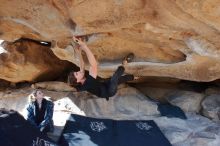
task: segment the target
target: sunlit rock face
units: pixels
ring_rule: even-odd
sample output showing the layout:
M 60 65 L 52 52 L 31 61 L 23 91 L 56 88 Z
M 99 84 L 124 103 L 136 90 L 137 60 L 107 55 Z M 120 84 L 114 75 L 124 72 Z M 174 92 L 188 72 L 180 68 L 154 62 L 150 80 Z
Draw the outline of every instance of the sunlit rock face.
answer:
M 78 65 L 77 61 L 68 56 L 70 50 L 64 50 L 70 42 L 72 35 L 83 35 L 86 39 L 89 46 L 97 59 L 99 63 L 99 76 L 104 77 L 109 77 L 116 68 L 127 53 L 132 52 L 136 55 L 134 61 L 126 67 L 126 72 L 136 75 L 143 76 L 150 76 L 169 77 L 197 81 L 212 81 L 220 78 L 220 61 L 219 59 L 220 53 L 219 49 L 220 45 L 220 20 L 219 1 L 217 0 L 157 0 L 119 0 L 105 1 L 95 0 L 91 1 L 75 0 L 68 0 L 64 1 L 56 0 L 45 1 L 41 0 L 20 0 L 19 2 L 15 0 L 5 1 L 1 0 L 0 7 L 0 39 L 6 40 L 12 42 L 20 38 L 27 38 L 42 41 L 48 41 L 57 40 L 60 51 L 53 50 L 58 58 L 64 60 L 68 60 Z

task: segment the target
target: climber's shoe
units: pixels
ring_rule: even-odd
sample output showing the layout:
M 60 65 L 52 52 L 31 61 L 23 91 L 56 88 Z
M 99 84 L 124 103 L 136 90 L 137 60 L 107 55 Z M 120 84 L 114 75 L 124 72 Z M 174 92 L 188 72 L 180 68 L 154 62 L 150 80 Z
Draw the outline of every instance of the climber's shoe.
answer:
M 125 65 L 128 63 L 132 62 L 134 58 L 134 53 L 130 53 L 123 59 L 122 64 Z

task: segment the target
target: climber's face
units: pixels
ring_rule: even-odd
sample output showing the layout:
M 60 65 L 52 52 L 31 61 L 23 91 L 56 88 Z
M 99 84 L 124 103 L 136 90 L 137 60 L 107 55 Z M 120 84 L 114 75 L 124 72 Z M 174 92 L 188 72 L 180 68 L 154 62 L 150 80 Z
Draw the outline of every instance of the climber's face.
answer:
M 43 92 L 38 90 L 36 93 L 36 99 L 43 99 L 44 95 Z
M 74 77 L 76 78 L 76 82 L 79 83 L 80 83 L 80 82 L 84 77 L 85 73 L 80 71 L 76 72 L 74 72 Z

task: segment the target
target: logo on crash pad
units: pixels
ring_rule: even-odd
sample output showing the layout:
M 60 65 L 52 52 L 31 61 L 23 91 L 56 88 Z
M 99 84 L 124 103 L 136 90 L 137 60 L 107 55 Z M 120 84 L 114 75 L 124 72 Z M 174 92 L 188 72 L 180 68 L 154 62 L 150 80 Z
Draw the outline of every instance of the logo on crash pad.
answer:
M 149 123 L 143 122 L 139 122 L 137 123 L 136 124 L 137 128 L 139 128 L 141 130 L 146 130 L 147 131 L 151 129 L 153 127 L 148 124 Z
M 104 129 L 108 129 L 107 128 L 104 124 L 103 122 L 92 122 L 91 121 L 90 126 L 93 131 L 100 132 L 104 130 Z

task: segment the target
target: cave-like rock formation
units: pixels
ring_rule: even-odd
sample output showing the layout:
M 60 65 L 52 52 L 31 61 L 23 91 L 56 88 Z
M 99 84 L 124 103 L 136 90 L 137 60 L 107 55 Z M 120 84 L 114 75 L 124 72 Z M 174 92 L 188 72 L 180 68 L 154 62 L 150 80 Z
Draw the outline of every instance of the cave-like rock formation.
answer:
M 6 80 L 13 82 L 22 82 L 27 81 L 31 82 L 34 81 L 51 80 L 56 79 L 63 73 L 71 66 L 71 63 L 61 60 L 55 56 L 53 52 L 47 47 L 49 46 L 44 46 L 36 42 L 35 42 L 28 40 L 20 40 L 18 41 L 13 43 L 5 42 L 1 45 L 5 48 L 6 52 L 1 54 L 0 57 L 0 78 Z
M 46 1 L 42 0 L 11 0 L 5 1 L 1 0 L 0 7 L 0 39 L 13 42 L 21 38 L 26 38 L 38 41 L 43 41 L 50 42 L 54 40 L 58 42 L 58 48 L 52 49 L 55 55 L 61 59 L 70 61 L 77 65 L 77 60 L 75 56 L 71 54 L 73 50 L 65 49 L 70 42 L 72 35 L 80 35 L 85 37 L 89 46 L 99 62 L 99 76 L 104 77 L 109 77 L 120 63 L 122 59 L 127 53 L 132 52 L 135 54 L 135 61 L 127 66 L 126 71 L 128 73 L 141 76 L 152 76 L 169 77 L 197 81 L 212 81 L 220 78 L 220 49 L 220 22 L 219 1 L 217 0 L 151 0 L 117 0 L 107 1 L 95 0 L 91 1 L 85 0 L 50 0 Z M 0 78 L 10 81 L 17 82 L 25 80 L 32 80 L 44 73 L 46 68 L 50 66 L 47 71 L 53 68 L 55 73 L 60 74 L 59 69 L 53 66 L 43 64 L 46 62 L 50 62 L 51 56 L 43 57 L 44 61 L 39 61 L 41 68 L 37 68 L 32 65 L 31 59 L 26 61 L 26 64 L 15 65 L 20 70 L 6 71 L 9 65 L 14 66 L 9 60 L 13 60 L 13 54 L 17 54 L 16 48 L 10 52 L 10 59 L 1 65 L 2 72 Z M 40 52 L 44 54 L 49 53 L 48 48 L 39 52 L 34 51 L 43 47 L 39 45 L 37 49 L 31 48 L 28 55 L 35 55 Z M 16 71 L 19 75 L 9 75 Z M 27 41 L 24 47 L 30 43 Z M 54 66 L 59 66 L 55 62 Z M 1 54 L 1 57 L 5 54 Z

